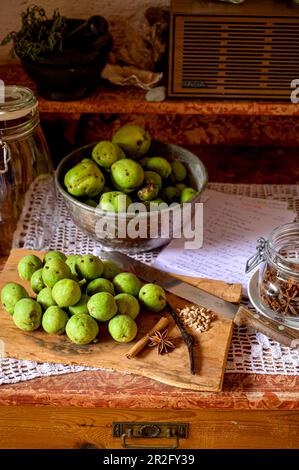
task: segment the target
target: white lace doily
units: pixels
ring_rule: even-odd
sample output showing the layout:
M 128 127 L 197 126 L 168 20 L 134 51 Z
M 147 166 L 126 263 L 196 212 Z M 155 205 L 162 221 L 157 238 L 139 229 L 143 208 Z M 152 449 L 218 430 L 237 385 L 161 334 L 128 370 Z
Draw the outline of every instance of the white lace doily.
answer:
M 35 249 L 56 249 L 68 253 L 78 252 L 99 254 L 100 250 L 95 241 L 84 234 L 73 223 L 60 196 L 56 205 L 55 227 L 51 224 L 51 219 L 45 208 L 51 206 L 49 187 L 46 181 L 41 180 L 35 182 L 27 198 L 14 240 L 14 246 Z M 235 327 L 227 363 L 226 372 L 287 375 L 299 375 L 299 352 L 282 346 L 263 335 L 250 330 L 245 327 Z M 92 369 L 76 366 L 66 366 L 59 364 L 38 363 L 29 361 L 22 361 L 4 357 L 0 362 L 0 384 L 9 383 L 14 383 L 44 376 L 82 371 Z M 287 201 L 290 208 L 297 211 L 299 216 L 299 186 L 293 185 L 265 185 L 223 184 L 211 183 L 209 187 L 226 193 Z M 158 251 L 137 254 L 135 257 L 144 262 L 152 263 Z M 47 233 L 43 233 L 41 218 L 47 229 Z

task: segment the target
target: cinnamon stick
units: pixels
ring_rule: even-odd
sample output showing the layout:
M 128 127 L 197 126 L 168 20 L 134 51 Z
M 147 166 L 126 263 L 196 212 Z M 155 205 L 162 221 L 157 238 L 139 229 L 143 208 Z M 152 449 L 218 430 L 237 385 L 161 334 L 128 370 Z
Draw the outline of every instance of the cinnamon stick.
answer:
M 147 333 L 138 341 L 132 347 L 126 354 L 126 358 L 130 359 L 134 357 L 148 344 L 149 340 L 149 336 L 151 336 L 154 332 L 155 331 L 162 331 L 168 326 L 169 322 L 169 320 L 165 317 L 161 317 L 159 321 L 154 325 L 148 333 Z

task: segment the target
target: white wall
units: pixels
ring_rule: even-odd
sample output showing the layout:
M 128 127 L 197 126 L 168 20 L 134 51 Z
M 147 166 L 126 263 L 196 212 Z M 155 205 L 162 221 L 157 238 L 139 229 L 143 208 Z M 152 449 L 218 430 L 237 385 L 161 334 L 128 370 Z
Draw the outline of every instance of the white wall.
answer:
M 145 9 L 150 6 L 157 6 L 169 4 L 169 0 L 81 0 L 57 0 L 53 1 L 49 0 L 0 0 L 0 39 L 2 39 L 8 32 L 19 29 L 20 23 L 20 13 L 25 10 L 27 6 L 34 4 L 43 6 L 46 10 L 49 16 L 55 8 L 59 8 L 60 14 L 75 18 L 87 18 L 94 14 L 100 14 L 110 20 L 117 25 L 117 21 L 121 26 L 124 18 L 129 18 L 141 9 Z M 0 47 L 0 63 L 4 63 L 12 60 L 9 55 L 10 46 Z

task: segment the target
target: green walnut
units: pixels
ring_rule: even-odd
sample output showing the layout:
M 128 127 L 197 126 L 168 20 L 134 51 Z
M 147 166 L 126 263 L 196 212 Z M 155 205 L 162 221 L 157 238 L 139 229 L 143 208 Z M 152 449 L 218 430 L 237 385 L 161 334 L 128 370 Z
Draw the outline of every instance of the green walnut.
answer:
M 67 256 L 63 253 L 59 251 L 56 251 L 52 250 L 54 251 L 50 251 L 45 255 L 44 259 L 44 263 L 53 259 L 62 259 L 60 260 L 65 261 L 67 258 Z
M 44 313 L 42 320 L 42 326 L 45 332 L 52 334 L 56 334 L 60 335 L 64 333 L 66 324 L 68 320 L 68 316 L 65 311 L 60 308 L 56 306 L 50 306 Z
M 53 298 L 52 295 L 52 289 L 49 287 L 45 287 L 39 292 L 36 299 L 38 303 L 42 306 L 43 310 L 45 310 L 50 307 L 56 305 L 56 303 Z
M 31 287 L 34 292 L 38 294 L 45 286 L 42 276 L 43 268 L 42 268 L 40 269 L 39 269 L 32 274 L 30 282 L 31 283 Z
M 117 161 L 121 159 L 126 158 L 124 151 L 115 143 L 108 141 L 104 140 L 96 144 L 92 151 L 92 157 L 95 162 L 100 166 L 106 169 L 110 169 L 111 165 Z
M 63 260 L 56 258 L 47 262 L 44 266 L 42 272 L 42 278 L 45 285 L 52 288 L 59 280 L 66 278 L 71 278 L 71 272 L 69 266 Z
M 122 159 L 113 164 L 111 168 L 111 175 L 113 183 L 117 190 L 123 191 L 124 193 L 128 193 L 132 192 L 142 185 L 144 178 L 144 171 L 140 164 L 134 160 L 128 159 Z
M 133 318 L 128 315 L 117 315 L 109 321 L 108 328 L 110 334 L 114 340 L 118 342 L 125 343 L 132 341 L 136 337 L 137 333 L 137 327 L 136 323 Z
M 167 302 L 165 290 L 157 284 L 149 283 L 142 286 L 139 292 L 139 299 L 142 304 L 149 310 L 156 312 L 161 311 L 166 305 Z
M 162 198 L 159 197 L 155 199 L 151 201 L 150 200 L 150 204 L 158 204 L 156 205 L 160 204 L 164 204 L 168 205 L 166 203 Z
M 150 148 L 151 142 L 150 134 L 146 130 L 140 126 L 136 125 L 126 125 L 118 130 L 113 137 L 112 142 L 119 145 L 129 157 L 137 159 L 146 154 Z
M 71 279 L 60 279 L 54 286 L 52 290 L 52 296 L 57 305 L 62 308 L 65 307 L 69 307 L 76 304 L 80 300 L 81 296 L 81 290 L 79 284 L 75 280 Z
M 149 210 L 152 211 L 157 211 L 159 210 L 168 208 L 168 204 L 162 199 L 158 197 L 159 198 L 154 199 L 150 201 L 144 201 L 144 202 Z
M 102 191 L 102 195 L 104 193 L 113 191 L 113 188 L 107 185 L 105 185 Z
M 99 292 L 90 297 L 87 305 L 89 314 L 97 320 L 102 322 L 110 320 L 117 312 L 117 305 L 113 295 L 107 292 Z
M 94 255 L 87 254 L 81 256 L 76 262 L 76 269 L 80 277 L 88 280 L 92 280 L 101 277 L 104 269 L 103 264 L 98 257 Z
M 147 165 L 147 169 L 153 171 L 157 172 L 161 177 L 161 178 L 165 179 L 169 177 L 172 171 L 172 169 L 171 165 L 165 158 L 161 157 L 151 157 L 148 162 Z
M 113 283 L 115 288 L 117 292 L 122 293 L 127 293 L 137 297 L 142 284 L 138 277 L 135 274 L 127 272 L 122 272 L 115 276 L 114 280 L 113 278 Z
M 89 314 L 88 310 L 87 305 L 88 302 L 90 297 L 88 295 L 84 294 L 82 294 L 80 300 L 74 305 L 69 307 L 69 313 L 72 315 L 83 313 L 84 314 Z
M 91 296 L 97 293 L 102 292 L 108 292 L 112 294 L 113 295 L 115 294 L 114 289 L 113 283 L 107 279 L 103 278 L 98 278 L 89 282 L 86 288 L 86 292 L 88 296 Z
M 5 310 L 11 315 L 13 315 L 15 306 L 18 301 L 24 298 L 29 298 L 29 295 L 25 288 L 21 285 L 17 283 L 11 282 L 5 285 L 2 289 L 1 294 L 1 302 Z
M 121 268 L 113 261 L 106 259 L 102 260 L 102 261 L 104 268 L 103 274 L 102 274 L 104 278 L 111 280 L 118 274 L 121 272 Z
M 88 159 L 84 159 L 68 171 L 65 175 L 64 179 L 64 183 L 68 192 L 72 195 L 77 197 L 81 197 L 92 198 L 100 194 L 103 188 L 105 183 L 105 179 L 103 174 L 101 171 L 93 161 Z
M 188 187 L 184 188 L 180 196 L 180 203 L 187 203 L 193 200 L 198 194 L 198 192 L 192 188 Z
M 156 198 L 159 192 L 159 186 L 153 183 L 149 183 L 149 184 L 142 188 L 137 192 L 138 198 L 142 201 L 149 201 Z
M 86 314 L 75 314 L 67 322 L 65 330 L 67 335 L 71 342 L 78 344 L 89 344 L 95 340 L 99 332 L 99 328 L 97 323 L 90 315 Z
M 76 265 L 77 261 L 81 258 L 81 255 L 75 254 L 71 255 L 68 255 L 66 260 L 65 262 L 68 266 L 70 268 L 71 274 L 74 279 L 76 279 L 78 276 Z
M 30 298 L 23 298 L 18 301 L 15 305 L 13 317 L 14 322 L 17 327 L 25 331 L 33 331 L 39 328 L 41 324 L 42 312 L 42 308 L 38 302 Z
M 147 184 L 153 183 L 156 184 L 161 190 L 162 184 L 162 179 L 158 172 L 148 170 L 144 172 L 144 183 Z
M 172 171 L 171 176 L 174 182 L 181 182 L 185 180 L 187 176 L 187 171 L 185 166 L 183 162 L 179 161 L 175 161 L 171 163 Z
M 93 199 L 87 199 L 84 201 L 84 205 L 85 204 L 89 206 L 94 208 L 98 206 L 98 203 Z
M 167 203 L 171 203 L 177 201 L 179 197 L 179 192 L 177 189 L 177 188 L 170 186 L 167 187 L 162 189 L 161 194 L 163 198 Z
M 109 192 L 103 193 L 100 199 L 99 205 L 102 210 L 110 212 L 126 212 L 132 201 L 130 197 L 124 193 L 120 191 L 113 191 Z
M 120 293 L 114 297 L 115 300 L 117 305 L 118 311 L 119 314 L 128 315 L 132 318 L 135 319 L 138 315 L 140 311 L 140 306 L 138 301 L 135 297 L 130 294 L 124 293 Z
M 139 160 L 140 165 L 145 168 L 146 168 L 147 164 L 148 161 L 150 157 L 143 157 L 143 158 Z
M 18 271 L 19 277 L 23 280 L 25 280 L 30 281 L 32 274 L 39 269 L 42 268 L 42 262 L 37 256 L 33 255 L 26 255 L 19 261 L 18 266 Z
M 181 195 L 182 191 L 187 187 L 186 184 L 182 183 L 177 183 L 175 186 L 177 190 L 179 195 Z

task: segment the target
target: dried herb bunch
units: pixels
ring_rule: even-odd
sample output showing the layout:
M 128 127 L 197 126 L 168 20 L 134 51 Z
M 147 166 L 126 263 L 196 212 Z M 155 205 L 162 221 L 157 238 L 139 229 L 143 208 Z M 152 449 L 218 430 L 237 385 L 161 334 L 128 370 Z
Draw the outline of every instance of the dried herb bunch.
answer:
M 11 55 L 14 56 L 16 55 L 22 58 L 29 58 L 35 61 L 41 56 L 51 51 L 62 51 L 63 41 L 63 34 L 66 28 L 66 18 L 60 15 L 59 11 L 56 9 L 53 13 L 52 18 L 48 18 L 44 8 L 35 5 L 33 6 L 29 6 L 21 15 L 21 21 L 22 25 L 20 31 L 16 32 L 15 31 L 11 32 L 2 40 L 0 44 L 3 45 L 13 42 L 13 46 L 11 50 Z
M 260 293 L 262 301 L 272 310 L 280 314 L 287 316 L 293 316 L 295 317 L 299 316 L 299 286 L 298 281 L 291 277 L 287 279 L 277 270 L 271 266 L 267 265 L 264 271 L 260 288 Z

